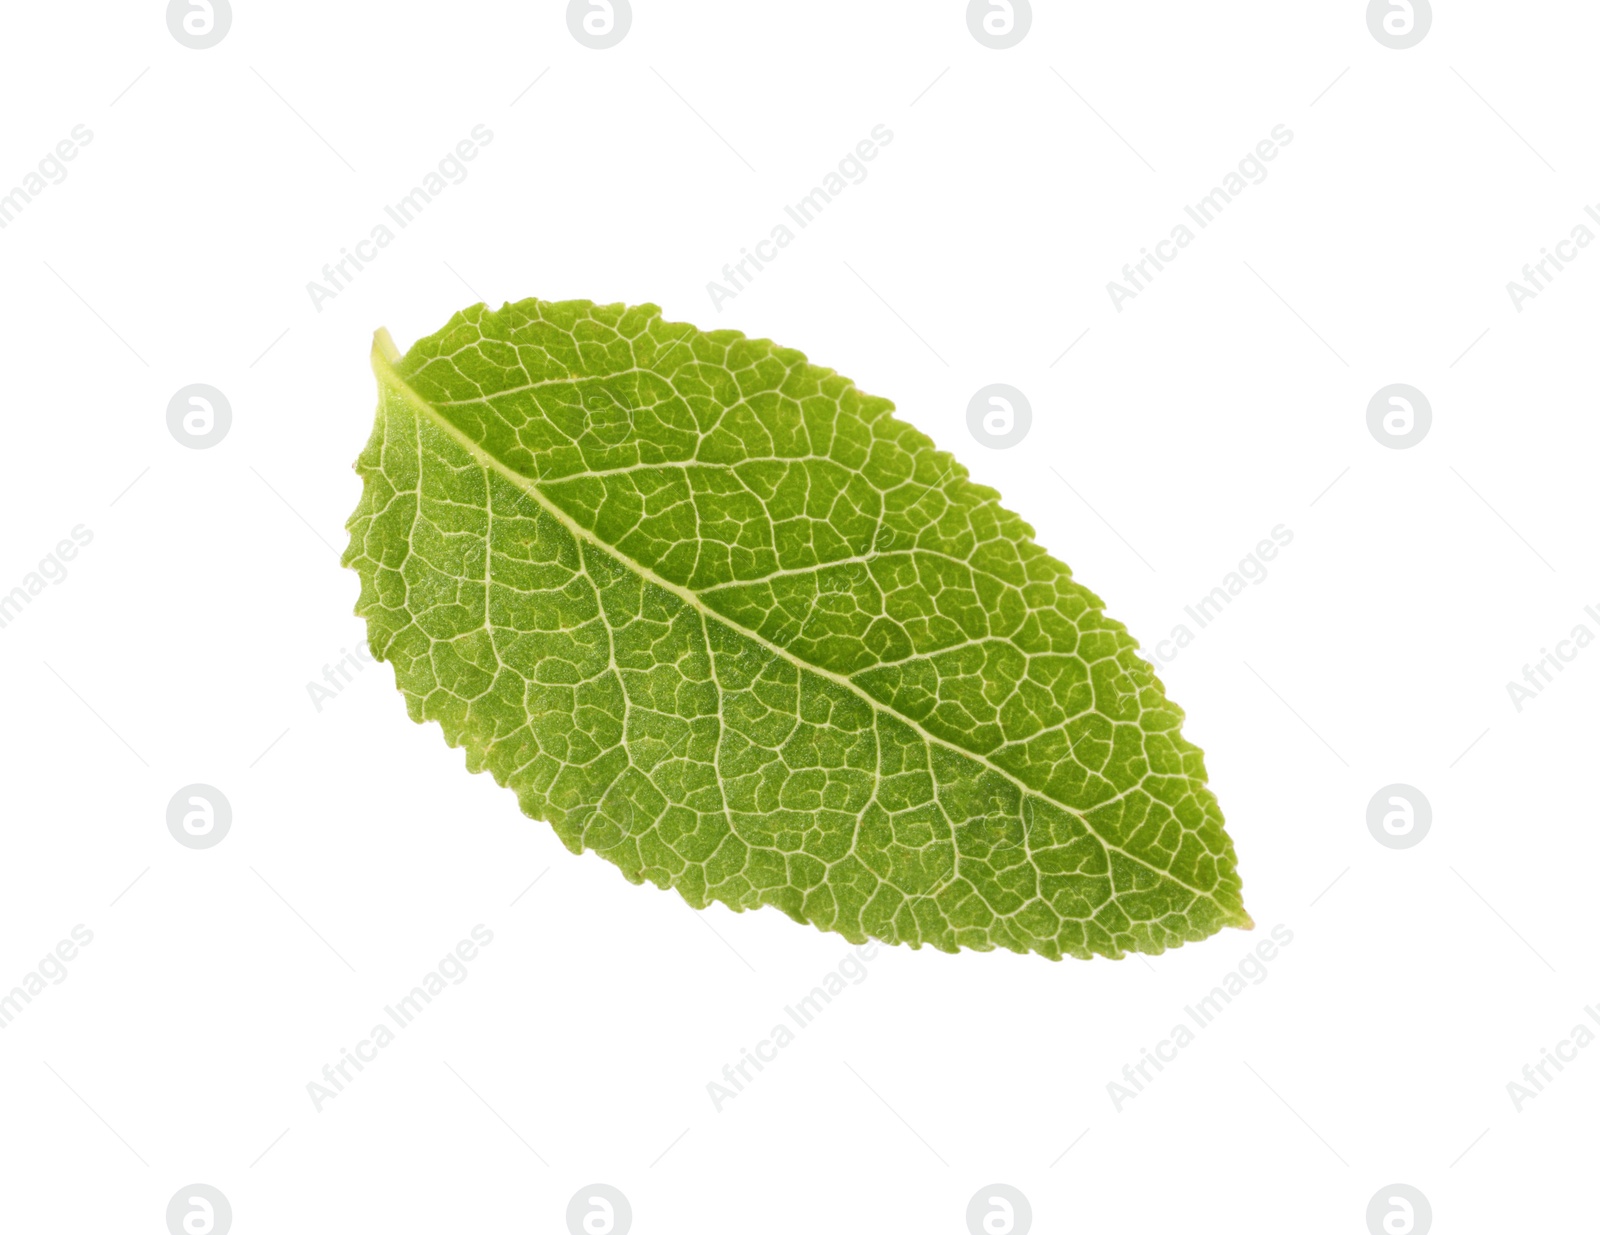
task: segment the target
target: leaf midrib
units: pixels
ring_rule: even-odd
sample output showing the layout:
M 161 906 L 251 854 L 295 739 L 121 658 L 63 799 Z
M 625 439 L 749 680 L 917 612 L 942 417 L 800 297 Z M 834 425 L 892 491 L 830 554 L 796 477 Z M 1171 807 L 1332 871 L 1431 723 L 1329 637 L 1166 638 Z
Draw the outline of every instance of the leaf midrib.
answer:
M 1082 811 L 1051 797 L 985 757 L 928 731 L 915 719 L 902 714 L 871 695 L 848 677 L 814 664 L 705 605 L 694 591 L 671 582 L 582 526 L 540 491 L 537 483 L 492 454 L 440 414 L 434 406 L 401 377 L 394 364 L 402 358 L 387 329 L 379 329 L 374 339 L 371 363 L 380 381 L 414 406 L 434 425 L 468 452 L 484 469 L 498 472 L 554 518 L 576 538 L 604 552 L 631 571 L 680 600 L 707 621 L 714 621 L 750 640 L 803 671 L 814 673 L 849 691 L 875 711 L 884 713 L 914 731 L 925 741 L 972 760 L 1015 785 L 1022 794 L 1042 799 L 1077 818 L 1104 848 L 1158 874 L 1217 907 L 1233 925 L 1249 917 L 1224 905 L 1213 893 L 1192 886 L 1172 873 L 1108 840 L 1097 831 Z M 1108 799 L 1105 805 L 1125 797 L 1131 788 Z M 1030 859 L 1034 856 L 1029 839 L 1023 839 Z

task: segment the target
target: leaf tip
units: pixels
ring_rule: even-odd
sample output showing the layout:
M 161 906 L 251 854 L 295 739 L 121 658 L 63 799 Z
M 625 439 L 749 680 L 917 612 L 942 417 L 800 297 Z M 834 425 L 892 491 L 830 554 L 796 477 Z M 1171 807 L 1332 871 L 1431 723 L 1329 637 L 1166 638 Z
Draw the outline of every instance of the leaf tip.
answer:
M 372 349 L 372 360 L 375 370 L 379 368 L 380 362 L 385 367 L 391 367 L 402 358 L 402 354 L 392 338 L 391 334 L 386 327 L 380 327 L 375 331 Z

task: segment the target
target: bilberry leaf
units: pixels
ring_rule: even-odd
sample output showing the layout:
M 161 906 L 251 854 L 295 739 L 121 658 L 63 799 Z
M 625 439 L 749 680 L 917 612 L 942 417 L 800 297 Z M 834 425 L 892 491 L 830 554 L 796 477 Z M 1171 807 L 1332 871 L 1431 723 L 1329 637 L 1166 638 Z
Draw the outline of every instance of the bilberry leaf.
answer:
M 356 466 L 365 483 L 344 561 L 358 571 L 371 652 L 391 664 L 413 720 L 437 721 L 472 771 L 487 770 L 574 852 L 593 849 L 634 881 L 675 889 L 692 905 L 768 906 L 852 940 L 1086 957 L 1156 951 L 1249 922 L 1229 840 L 1198 749 L 1180 736 L 1181 715 L 1126 631 L 1014 513 L 882 400 L 774 342 L 664 321 L 657 307 L 528 300 L 496 310 L 474 305 L 402 356 L 382 330 L 372 352 L 380 394 L 375 429 Z

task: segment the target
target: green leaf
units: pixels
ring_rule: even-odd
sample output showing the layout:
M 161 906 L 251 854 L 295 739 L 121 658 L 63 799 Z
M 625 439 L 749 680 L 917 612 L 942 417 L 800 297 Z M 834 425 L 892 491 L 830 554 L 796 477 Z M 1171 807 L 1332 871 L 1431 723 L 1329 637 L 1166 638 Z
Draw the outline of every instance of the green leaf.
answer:
M 773 342 L 663 320 L 657 307 L 529 300 L 494 311 L 477 304 L 402 356 L 382 330 L 372 353 L 380 394 L 375 431 L 355 466 L 365 482 L 344 561 L 358 571 L 372 654 L 391 663 L 413 720 L 438 722 L 474 772 L 487 770 L 574 852 L 593 848 L 632 880 L 675 889 L 697 909 L 717 900 L 737 910 L 766 905 L 852 940 L 1086 957 L 1160 951 L 1229 926 L 1249 927 L 1232 849 L 1198 749 L 1179 735 L 1182 714 L 1103 603 L 1032 539 L 1032 529 L 880 399 Z

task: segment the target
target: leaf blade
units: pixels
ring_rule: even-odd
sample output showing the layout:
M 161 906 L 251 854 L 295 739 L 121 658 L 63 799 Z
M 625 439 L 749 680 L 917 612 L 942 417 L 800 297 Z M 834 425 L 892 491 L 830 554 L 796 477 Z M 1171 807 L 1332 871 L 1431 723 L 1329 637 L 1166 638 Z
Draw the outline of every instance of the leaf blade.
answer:
M 1156 950 L 1248 923 L 1229 842 L 1198 751 L 1178 734 L 1181 718 L 1125 630 L 1032 539 L 1032 530 L 882 401 L 772 342 L 662 321 L 656 308 L 528 301 L 494 312 L 474 305 L 402 357 L 381 331 L 373 353 L 382 397 L 372 440 L 357 465 L 366 482 L 345 562 L 358 568 L 373 654 L 393 661 L 413 719 L 438 719 L 473 771 L 489 770 L 574 850 L 597 848 L 633 881 L 674 887 L 699 908 L 714 898 L 738 909 L 767 904 L 848 938 L 1082 956 Z

